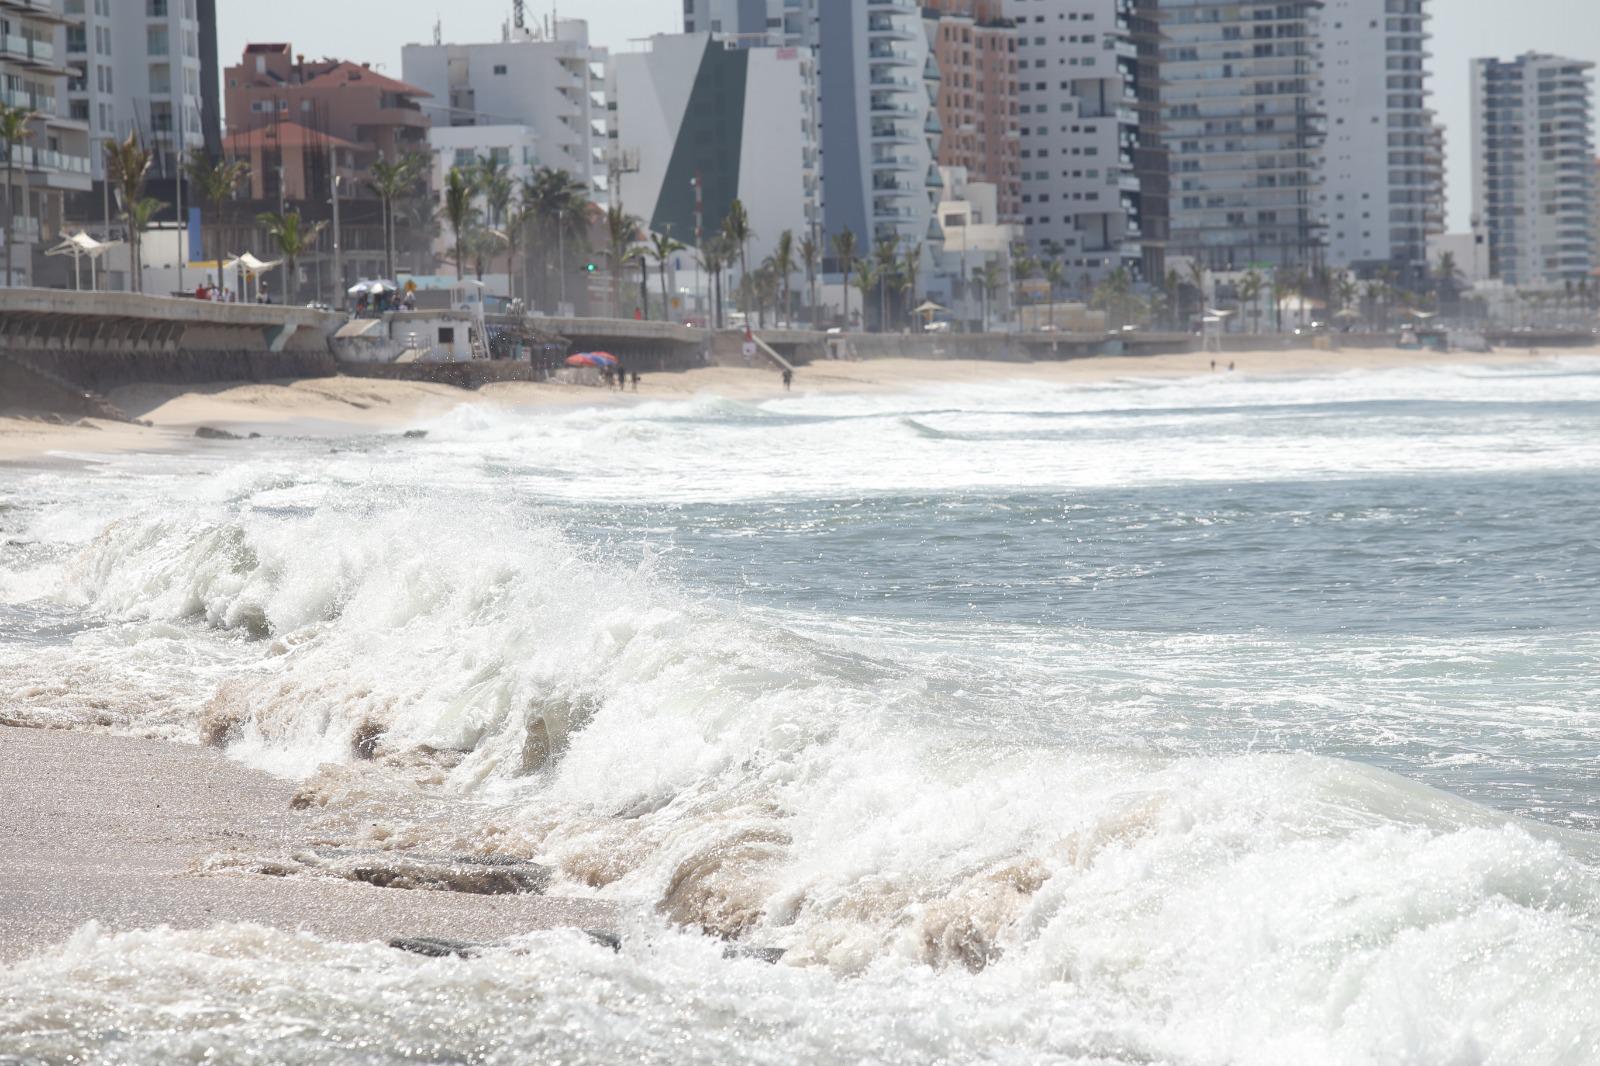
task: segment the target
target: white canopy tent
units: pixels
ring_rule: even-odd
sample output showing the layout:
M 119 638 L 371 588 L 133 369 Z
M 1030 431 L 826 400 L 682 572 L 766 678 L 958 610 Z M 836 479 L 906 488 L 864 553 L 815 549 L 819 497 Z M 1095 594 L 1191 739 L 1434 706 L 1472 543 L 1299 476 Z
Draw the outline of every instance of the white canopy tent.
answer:
M 98 290 L 97 269 L 98 260 L 108 251 L 122 245 L 123 241 L 100 241 L 90 236 L 84 231 L 80 231 L 63 239 L 61 243 L 45 251 L 44 255 L 51 256 L 72 255 L 74 262 L 74 289 L 81 292 L 81 259 L 86 256 L 90 259 L 91 269 L 91 290 Z
M 224 273 L 235 272 L 240 282 L 239 300 L 247 300 L 250 294 L 244 290 L 243 283 L 244 275 L 248 273 L 258 279 L 264 274 L 281 266 L 285 260 L 262 261 L 251 253 L 247 252 L 227 260 L 222 267 Z

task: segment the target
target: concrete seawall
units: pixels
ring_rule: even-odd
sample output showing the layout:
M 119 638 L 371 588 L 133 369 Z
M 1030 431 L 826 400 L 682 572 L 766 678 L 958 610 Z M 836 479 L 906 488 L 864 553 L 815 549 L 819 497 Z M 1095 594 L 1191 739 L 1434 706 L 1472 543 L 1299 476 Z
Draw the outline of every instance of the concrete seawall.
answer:
M 0 290 L 0 406 L 114 418 L 117 412 L 98 393 L 134 383 L 202 384 L 211 382 L 330 376 L 338 372 L 328 341 L 346 317 L 336 313 L 273 305 L 229 304 L 137 294 L 30 289 Z

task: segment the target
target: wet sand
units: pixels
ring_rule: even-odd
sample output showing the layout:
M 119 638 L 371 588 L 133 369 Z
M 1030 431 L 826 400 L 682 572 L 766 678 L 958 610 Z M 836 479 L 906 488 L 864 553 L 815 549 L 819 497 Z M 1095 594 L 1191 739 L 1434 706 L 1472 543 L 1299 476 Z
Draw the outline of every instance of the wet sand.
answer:
M 615 911 L 610 904 L 530 896 L 484 896 L 441 891 L 389 889 L 358 883 L 235 872 L 201 873 L 201 864 L 218 854 L 275 855 L 304 846 L 312 816 L 289 808 L 295 785 L 232 762 L 214 750 L 165 742 L 47 730 L 0 727 L 0 964 L 56 946 L 90 919 L 113 931 L 155 927 L 202 928 L 221 923 L 256 923 L 351 942 L 418 936 L 483 941 L 557 927 L 615 928 Z
M 98 421 L 62 426 L 28 418 L 0 416 L 0 463 L 38 462 L 46 458 L 134 451 L 165 451 L 194 447 L 194 429 L 207 425 L 236 433 L 331 435 L 396 431 L 465 404 L 495 404 L 522 409 L 620 405 L 656 400 L 680 400 L 708 393 L 739 400 L 760 401 L 784 395 L 777 373 L 763 368 L 707 367 L 682 372 L 646 374 L 638 392 L 619 393 L 589 386 L 501 382 L 471 393 L 445 385 L 345 377 L 287 382 L 190 386 L 141 385 L 114 390 L 109 398 L 131 416 L 152 422 L 150 428 Z M 818 362 L 800 369 L 793 388 L 797 394 L 837 394 L 903 391 L 921 386 L 978 385 L 1020 380 L 1082 386 L 1134 378 L 1175 378 L 1209 374 L 1215 357 L 1223 374 L 1231 361 L 1239 374 L 1286 375 L 1425 366 L 1496 365 L 1529 361 L 1527 352 L 1439 354 L 1395 349 L 1305 350 L 1215 355 L 1204 353 L 1139 357 L 1097 357 L 1056 362 L 1014 363 L 988 361 L 887 359 L 858 362 Z

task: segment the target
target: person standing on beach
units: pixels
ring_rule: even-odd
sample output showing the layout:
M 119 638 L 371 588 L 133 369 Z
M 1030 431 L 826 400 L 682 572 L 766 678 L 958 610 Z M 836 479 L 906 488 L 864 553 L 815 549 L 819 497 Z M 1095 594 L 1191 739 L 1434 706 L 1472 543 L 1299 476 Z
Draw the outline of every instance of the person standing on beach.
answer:
M 640 374 L 636 370 L 633 371 L 631 376 L 632 380 L 632 389 L 637 394 L 640 381 Z
M 791 369 L 785 368 L 782 372 L 782 382 L 785 391 L 790 391 L 794 374 Z

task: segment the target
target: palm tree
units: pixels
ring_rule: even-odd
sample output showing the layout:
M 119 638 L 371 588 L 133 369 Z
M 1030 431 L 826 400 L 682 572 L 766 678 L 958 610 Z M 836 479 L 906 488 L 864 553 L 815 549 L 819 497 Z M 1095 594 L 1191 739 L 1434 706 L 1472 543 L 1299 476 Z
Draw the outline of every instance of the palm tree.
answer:
M 1452 252 L 1444 252 L 1440 257 L 1435 270 L 1435 284 L 1444 304 L 1453 308 L 1459 297 L 1464 277 Z
M 147 232 L 156 214 L 167 205 L 154 198 L 143 197 L 124 207 L 123 216 L 128 227 L 132 277 L 140 279 L 136 291 L 142 291 L 143 247 L 143 234 Z
M 867 331 L 865 310 L 872 291 L 877 283 L 878 279 L 872 263 L 869 259 L 863 258 L 858 260 L 855 265 L 856 285 L 861 294 L 863 310 L 863 332 Z
M 978 282 L 984 296 L 983 315 L 985 332 L 990 328 L 990 310 L 994 298 L 999 292 L 1004 279 L 1004 268 L 999 260 L 991 258 L 980 268 L 975 271 L 975 278 Z
M 880 310 L 879 328 L 881 332 L 888 331 L 890 325 L 887 298 L 887 291 L 894 279 L 900 263 L 898 236 L 890 237 L 886 236 L 878 241 L 874 250 L 875 266 L 878 279 Z
M 845 229 L 833 236 L 831 243 L 836 260 L 840 263 L 844 279 L 844 321 L 847 329 L 850 321 L 849 308 L 849 299 L 850 281 L 855 259 L 857 241 L 855 233 L 849 229 Z
M 504 222 L 504 228 L 501 233 L 507 246 L 507 258 L 509 295 L 512 300 L 520 299 L 517 283 L 518 276 L 517 272 L 519 259 L 518 253 L 522 243 L 527 221 L 526 210 L 520 203 L 508 209 Z
M 458 281 L 463 277 L 463 236 L 475 219 L 477 211 L 472 202 L 476 191 L 471 176 L 459 167 L 452 167 L 446 176 L 445 186 L 444 215 L 452 230 L 455 265 Z
M 607 209 L 606 219 L 608 242 L 608 256 L 611 266 L 613 297 L 613 314 L 620 316 L 622 299 L 621 295 L 622 271 L 639 232 L 640 219 L 625 212 L 620 206 L 613 206 Z
M 506 240 L 503 234 L 480 224 L 474 224 L 469 229 L 462 243 L 467 256 L 472 260 L 476 279 L 481 282 L 488 266 Z
M 686 250 L 686 245 L 672 238 L 669 233 L 652 234 L 650 238 L 650 253 L 658 265 L 662 298 L 663 320 L 670 321 L 672 317 L 670 310 L 667 281 L 667 264 L 670 257 L 678 252 Z
M 735 198 L 730 205 L 723 224 L 723 232 L 738 246 L 741 278 L 740 291 L 743 305 L 740 309 L 746 314 L 746 323 L 748 326 L 748 303 L 742 299 L 747 290 L 742 280 L 748 269 L 748 243 L 754 235 L 750 225 L 748 215 L 741 200 Z
M 1065 268 L 1059 260 L 1052 259 L 1045 262 L 1043 268 L 1043 275 L 1049 286 L 1049 306 L 1048 317 L 1050 328 L 1054 330 L 1054 313 L 1057 290 L 1064 280 L 1065 276 Z
M 394 203 L 414 186 L 430 164 L 428 157 L 420 153 L 409 153 L 396 162 L 380 159 L 371 165 L 368 184 L 379 196 L 382 206 L 382 219 L 385 259 L 385 275 L 393 278 L 395 270 L 395 216 Z
M 535 230 L 541 266 L 541 304 L 550 305 L 549 276 L 551 263 L 550 250 L 553 245 L 557 251 L 556 268 L 564 283 L 566 264 L 566 235 L 581 228 L 587 209 L 585 186 L 565 170 L 544 166 L 535 171 L 532 177 L 523 183 L 522 200 L 525 213 Z M 622 260 L 620 253 L 612 258 L 615 301 L 620 304 L 620 272 Z M 633 240 L 631 232 L 625 245 Z
M 922 251 L 922 244 L 919 242 L 907 249 L 900 265 L 898 276 L 904 296 L 903 300 L 908 319 L 912 309 L 918 306 L 917 291 L 921 265 Z
M 1170 325 L 1176 325 L 1181 312 L 1182 279 L 1176 269 L 1168 270 L 1163 280 L 1163 289 L 1170 318 Z
M 1132 280 L 1126 268 L 1120 266 L 1109 274 L 1093 294 L 1092 303 L 1107 313 L 1109 324 L 1113 323 L 1119 328 L 1127 323 L 1136 313 L 1137 301 L 1132 295 Z
M 807 321 L 813 329 L 817 324 L 817 271 L 820 249 L 814 237 L 808 234 L 799 244 L 799 258 L 806 272 L 809 297 Z
M 1238 286 L 1239 300 L 1246 305 L 1246 312 L 1252 321 L 1252 332 L 1259 333 L 1259 321 L 1261 313 L 1258 302 L 1265 287 L 1265 280 L 1258 270 L 1252 269 L 1247 273 Z
M 508 172 L 507 164 L 492 156 L 478 161 L 473 183 L 483 196 L 488 209 L 486 221 L 488 225 L 495 227 L 503 226 L 516 187 Z
M 134 292 L 142 292 L 142 228 L 134 228 L 131 210 L 142 202 L 146 178 L 152 162 L 152 155 L 140 141 L 136 132 L 132 132 L 121 142 L 107 141 L 105 145 L 107 178 L 116 186 L 123 209 L 124 218 L 128 220 L 130 228 L 129 237 L 131 264 L 130 290 Z M 10 243 L 8 239 L 8 272 L 9 268 Z M 5 130 L 0 127 L 0 139 Z
M 791 312 L 791 299 L 790 280 L 795 267 L 795 239 L 792 230 L 783 230 L 777 239 L 772 257 L 772 264 L 780 282 L 782 318 L 787 319 Z M 779 317 L 775 317 L 774 327 L 779 324 Z
M 220 157 L 213 160 L 198 149 L 190 154 L 187 169 L 190 180 L 214 209 L 213 224 L 215 234 L 214 251 L 220 283 L 224 248 L 223 218 L 224 205 L 233 195 L 250 170 L 249 163 L 240 160 L 230 161 Z
M 12 276 L 14 234 L 13 230 L 17 204 L 14 189 L 15 182 L 17 150 L 20 143 L 34 135 L 30 122 L 38 116 L 26 107 L 11 107 L 0 103 L 0 140 L 6 144 L 7 160 L 6 209 L 5 228 L 6 262 L 5 286 L 9 288 L 13 284 Z M 22 203 L 23 219 L 27 214 L 26 180 L 24 176 Z
M 286 306 L 290 301 L 290 284 L 297 284 L 297 265 L 299 257 L 311 248 L 325 224 L 321 223 L 308 227 L 304 226 L 299 210 L 291 210 L 284 214 L 264 213 L 258 216 L 257 223 L 267 230 L 269 238 L 275 242 L 284 261 L 281 285 L 281 299 Z
M 703 240 L 698 261 L 702 269 L 706 272 L 712 283 L 712 304 L 711 313 L 713 328 L 720 329 L 722 325 L 722 273 L 726 263 L 723 240 L 718 235 Z

